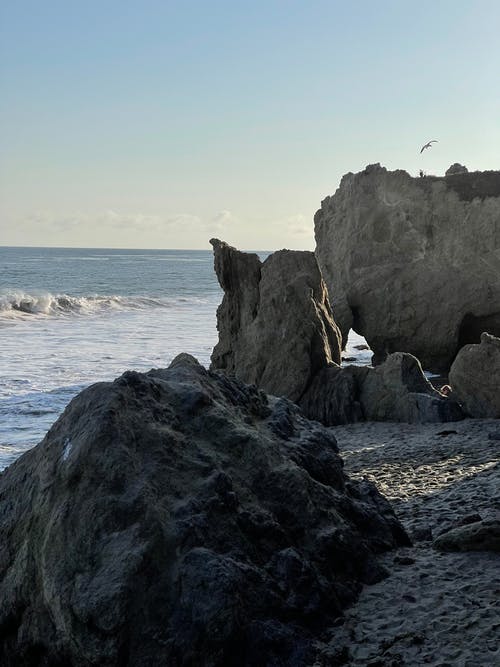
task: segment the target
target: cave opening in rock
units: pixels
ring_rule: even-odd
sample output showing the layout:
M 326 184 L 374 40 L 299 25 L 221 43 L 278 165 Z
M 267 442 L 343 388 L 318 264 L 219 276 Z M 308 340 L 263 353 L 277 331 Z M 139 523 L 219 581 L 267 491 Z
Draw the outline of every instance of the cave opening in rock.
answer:
M 350 328 L 346 345 L 342 355 L 342 365 L 371 366 L 373 353 L 364 337 L 354 331 L 355 330 Z

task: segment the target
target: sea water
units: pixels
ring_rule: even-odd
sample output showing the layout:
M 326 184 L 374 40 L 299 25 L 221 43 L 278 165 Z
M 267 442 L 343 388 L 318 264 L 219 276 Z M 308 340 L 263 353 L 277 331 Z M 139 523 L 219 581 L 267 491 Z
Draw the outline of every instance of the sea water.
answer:
M 208 364 L 211 351 L 217 339 L 216 310 L 222 296 L 213 268 L 213 256 L 210 251 L 11 248 L 0 248 L 0 469 L 8 465 L 24 451 L 38 443 L 72 397 L 89 384 L 103 380 L 112 380 L 128 369 L 146 371 L 153 367 L 166 367 L 179 352 L 189 352 L 204 365 Z
M 61 248 L 0 248 L 0 470 L 14 461 L 19 455 L 39 442 L 70 400 L 83 388 L 94 382 L 113 379 L 129 369 L 141 371 L 166 367 L 179 352 L 189 352 L 207 367 L 216 338 L 216 309 L 223 296 L 213 268 L 212 251 L 75 249 Z M 358 363 L 369 363 L 370 351 L 356 349 L 355 345 L 366 341 L 354 335 L 350 340 L 345 356 L 358 357 Z

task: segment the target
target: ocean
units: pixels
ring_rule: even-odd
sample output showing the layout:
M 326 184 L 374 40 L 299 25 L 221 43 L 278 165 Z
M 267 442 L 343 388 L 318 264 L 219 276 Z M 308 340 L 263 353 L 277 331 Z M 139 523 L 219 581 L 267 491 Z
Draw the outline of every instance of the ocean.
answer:
M 86 386 L 97 381 L 114 379 L 128 369 L 146 371 L 153 367 L 166 367 L 179 352 L 189 352 L 206 366 L 217 338 L 216 309 L 223 296 L 213 269 L 212 251 L 75 249 L 63 248 L 0 248 L 0 470 L 8 465 L 22 453 L 40 441 L 71 398 Z
M 223 296 L 213 268 L 212 251 L 76 249 L 70 248 L 0 248 L 0 470 L 12 463 L 19 455 L 39 442 L 70 400 L 85 387 L 94 382 L 114 379 L 129 369 L 141 371 L 167 366 L 178 353 L 187 351 L 208 367 L 212 349 L 217 341 L 216 310 Z M 354 334 L 345 354 L 356 358 L 358 363 L 369 363 L 370 351 L 356 349 L 354 345 L 366 342 Z

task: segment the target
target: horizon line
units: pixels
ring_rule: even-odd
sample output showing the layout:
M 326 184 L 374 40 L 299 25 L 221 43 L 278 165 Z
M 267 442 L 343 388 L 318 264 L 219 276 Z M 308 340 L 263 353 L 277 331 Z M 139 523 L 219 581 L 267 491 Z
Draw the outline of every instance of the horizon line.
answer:
M 141 251 L 169 251 L 192 252 L 213 252 L 212 248 L 177 248 L 171 247 L 143 248 L 96 246 L 56 246 L 34 245 L 14 245 L 0 244 L 0 248 L 19 249 L 53 249 L 82 250 L 118 250 Z M 248 249 L 241 248 L 236 248 L 244 252 L 274 252 L 277 250 L 261 249 L 256 250 L 255 248 Z

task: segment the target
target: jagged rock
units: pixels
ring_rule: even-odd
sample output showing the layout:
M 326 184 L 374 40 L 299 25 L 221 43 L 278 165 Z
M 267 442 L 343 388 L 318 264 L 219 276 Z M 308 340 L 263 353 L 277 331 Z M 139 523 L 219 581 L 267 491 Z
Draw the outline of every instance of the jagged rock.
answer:
M 344 175 L 336 194 L 325 199 L 315 217 L 316 255 L 329 292 L 334 317 L 345 341 L 350 328 L 365 336 L 378 364 L 391 352 L 406 351 L 419 358 L 424 368 L 447 371 L 458 350 L 465 344 L 479 341 L 480 333 L 485 330 L 500 336 L 500 171 L 457 173 L 442 177 L 413 178 L 403 170 L 390 172 L 378 165 L 370 165 L 362 173 Z
M 362 421 L 366 418 L 360 400 L 360 388 L 364 379 L 370 370 L 366 367 L 358 367 L 354 366 L 340 367 L 335 364 L 323 369 L 317 374 L 304 395 L 300 401 L 300 407 L 308 418 L 317 420 L 326 425 L 330 426 Z
M 447 422 L 463 419 L 463 414 L 459 406 L 453 399 L 442 396 L 424 376 L 419 361 L 408 353 L 394 353 L 382 364 L 376 368 L 348 366 L 341 368 L 330 366 L 319 373 L 302 399 L 300 404 L 307 416 L 328 425 L 342 424 L 364 420 L 375 421 L 392 421 L 414 423 Z
M 225 295 L 218 312 L 219 341 L 212 354 L 212 366 L 252 383 L 270 393 L 278 394 L 298 403 L 307 417 L 331 425 L 367 420 L 414 422 L 434 422 L 453 421 L 463 416 L 456 402 L 443 396 L 426 380 L 418 360 L 409 354 L 394 353 L 378 368 L 348 366 L 342 368 L 331 360 L 332 337 L 336 356 L 340 361 L 339 338 L 321 277 L 312 253 L 283 251 L 272 254 L 262 265 L 257 256 L 241 252 L 217 240 L 212 240 L 215 257 L 215 268 Z
M 320 369 L 332 362 L 340 363 L 340 334 L 331 314 L 327 293 L 313 252 L 284 250 L 273 253 L 262 264 L 257 255 L 244 253 L 216 239 L 212 239 L 215 268 L 219 282 L 224 291 L 224 298 L 217 312 L 219 340 L 212 354 L 212 368 L 236 375 L 245 382 L 256 384 L 266 392 L 298 401 L 312 379 Z
M 472 417 L 483 418 L 489 417 L 500 418 L 500 339 L 483 332 L 480 344 L 468 345 L 461 349 L 451 367 L 449 377 L 450 383 L 457 398 L 462 404 L 466 412 Z
M 153 370 L 146 374 L 128 372 L 114 382 L 94 385 L 75 397 L 41 443 L 0 474 L 0 664 L 6 667 L 81 667 L 91 665 L 195 665 L 216 666 L 313 664 L 315 641 L 347 604 L 355 599 L 363 582 L 374 582 L 384 575 L 374 554 L 410 542 L 387 502 L 370 483 L 350 481 L 344 474 L 333 434 L 315 422 L 307 422 L 290 401 L 268 398 L 256 388 L 203 368 L 189 355 L 180 355 L 167 370 Z
M 241 252 L 213 238 L 216 274 L 225 293 L 218 314 L 219 341 L 212 354 L 212 366 L 267 391 L 287 398 L 299 404 L 307 417 L 331 425 L 367 420 L 414 422 L 441 422 L 461 419 L 463 415 L 457 403 L 436 391 L 424 376 L 420 363 L 410 354 L 394 353 L 378 368 L 349 366 L 341 368 L 335 361 L 340 361 L 340 338 L 332 316 L 323 281 L 312 253 L 283 251 L 271 254 L 262 265 L 256 255 Z
M 445 176 L 449 176 L 457 174 L 468 173 L 468 170 L 466 166 L 462 165 L 459 163 L 454 163 L 446 170 L 445 175 Z
M 486 519 L 472 523 L 469 523 L 459 527 L 454 528 L 442 534 L 434 541 L 433 545 L 437 550 L 449 552 L 456 551 L 462 552 L 469 551 L 491 551 L 500 552 L 500 521 L 493 519 Z
M 446 422 L 459 420 L 463 418 L 463 414 L 458 405 L 454 400 L 441 395 L 424 376 L 420 362 L 409 353 L 392 353 L 382 365 L 370 369 L 361 387 L 360 398 L 366 419 L 370 421 L 394 421 L 412 423 Z

